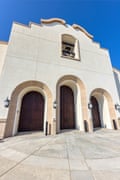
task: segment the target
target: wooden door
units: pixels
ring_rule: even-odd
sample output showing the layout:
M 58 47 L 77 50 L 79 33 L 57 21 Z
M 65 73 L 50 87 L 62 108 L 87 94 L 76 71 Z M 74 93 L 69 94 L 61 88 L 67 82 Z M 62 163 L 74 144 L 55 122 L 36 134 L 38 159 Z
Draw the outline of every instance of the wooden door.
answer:
M 100 115 L 99 110 L 99 106 L 97 100 L 93 95 L 91 98 L 91 102 L 93 106 L 92 111 L 93 127 L 95 128 L 100 127 L 101 127 Z
M 40 93 L 34 91 L 27 93 L 23 98 L 21 108 L 20 118 L 19 123 L 18 131 L 34 131 L 43 130 L 44 114 L 44 100 L 43 96 Z
M 60 128 L 63 129 L 74 129 L 75 127 L 75 118 L 74 103 L 74 97 L 72 89 L 66 86 L 62 86 L 60 89 Z

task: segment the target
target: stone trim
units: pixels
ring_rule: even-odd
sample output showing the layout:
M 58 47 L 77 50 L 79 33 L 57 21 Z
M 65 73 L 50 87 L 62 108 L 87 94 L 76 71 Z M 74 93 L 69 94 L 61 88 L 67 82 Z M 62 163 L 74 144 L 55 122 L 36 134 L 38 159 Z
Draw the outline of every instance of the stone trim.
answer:
M 48 19 L 41 19 L 41 23 L 46 24 L 50 24 L 56 22 L 61 23 L 59 24 L 65 25 L 66 23 L 66 21 L 60 18 L 52 18 Z
M 0 41 L 0 44 L 8 45 L 8 42 L 4 41 Z
M 84 28 L 79 25 L 75 24 L 74 24 L 71 26 L 75 29 L 77 29 L 81 31 L 87 36 L 91 39 L 93 39 L 94 36 L 87 32 Z

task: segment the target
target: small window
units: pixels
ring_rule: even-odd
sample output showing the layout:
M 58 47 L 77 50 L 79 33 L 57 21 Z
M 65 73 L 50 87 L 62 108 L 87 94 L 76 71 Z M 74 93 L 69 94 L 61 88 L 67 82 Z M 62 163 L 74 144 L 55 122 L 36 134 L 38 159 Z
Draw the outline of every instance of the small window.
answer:
M 79 59 L 78 43 L 78 39 L 77 41 L 73 36 L 64 34 L 63 36 L 62 34 L 62 56 L 65 57 L 69 58 L 72 59 L 70 58 L 75 59 Z

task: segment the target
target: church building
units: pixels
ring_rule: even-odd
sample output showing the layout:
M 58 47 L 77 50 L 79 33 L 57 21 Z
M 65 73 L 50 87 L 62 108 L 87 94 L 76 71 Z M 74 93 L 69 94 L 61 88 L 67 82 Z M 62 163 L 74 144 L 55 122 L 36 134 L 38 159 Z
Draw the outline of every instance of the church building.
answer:
M 0 41 L 0 138 L 14 136 L 20 132 L 41 131 L 46 134 L 54 135 L 63 131 L 64 130 L 69 130 L 76 129 L 81 132 L 95 132 L 93 131 L 100 128 L 115 129 L 115 130 L 120 129 L 120 71 L 112 67 L 109 53 L 107 49 L 101 48 L 99 43 L 94 42 L 93 36 L 78 24 L 68 25 L 65 20 L 58 18 L 54 18 L 50 19 L 41 19 L 40 25 L 31 22 L 28 26 L 17 23 L 13 23 L 8 43 Z

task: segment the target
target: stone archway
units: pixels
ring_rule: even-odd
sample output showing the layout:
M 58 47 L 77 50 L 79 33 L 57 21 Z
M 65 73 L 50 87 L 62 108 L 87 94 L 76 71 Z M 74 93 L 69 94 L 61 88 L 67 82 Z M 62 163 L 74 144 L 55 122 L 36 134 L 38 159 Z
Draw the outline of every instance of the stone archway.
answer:
M 94 89 L 91 93 L 90 96 L 90 100 L 92 96 L 96 98 L 98 102 L 99 106 L 100 115 L 101 127 L 110 129 L 114 129 L 113 122 L 114 119 L 117 125 L 118 124 L 117 120 L 114 106 L 112 98 L 109 92 L 103 89 L 100 88 L 96 88 L 98 89 Z
M 61 131 L 60 130 L 60 99 L 59 101 L 60 97 L 60 87 L 64 85 L 65 86 L 67 85 L 69 87 L 74 91 L 74 90 L 78 92 L 74 92 L 74 98 L 76 94 L 80 94 L 79 95 L 77 99 L 79 99 L 79 103 L 77 103 L 77 107 L 76 112 L 78 111 L 78 107 L 81 114 L 77 117 L 79 118 L 81 122 L 80 123 L 80 128 L 83 132 L 85 129 L 84 125 L 84 121 L 85 119 L 89 127 L 88 115 L 87 102 L 86 93 L 86 89 L 84 83 L 77 77 L 73 75 L 66 75 L 62 77 L 58 80 L 56 88 L 56 98 L 58 106 L 57 105 L 56 114 L 56 118 L 57 118 L 56 120 L 57 132 Z M 81 120 L 80 118 L 81 115 Z
M 49 133 L 51 134 L 53 130 L 52 125 L 52 94 L 48 87 L 43 83 L 38 81 L 27 81 L 18 85 L 14 90 L 11 96 L 11 100 L 10 102 L 8 114 L 6 126 L 5 133 L 5 137 L 11 136 L 15 135 L 18 124 L 19 123 L 14 121 L 18 121 L 18 118 L 19 110 L 17 109 L 19 104 L 21 104 L 22 99 L 25 93 L 26 93 L 33 90 L 37 91 L 44 94 L 46 97 L 46 120 L 48 121 L 49 127 Z M 17 125 L 15 125 L 16 123 Z M 19 101 L 21 102 L 18 102 Z

